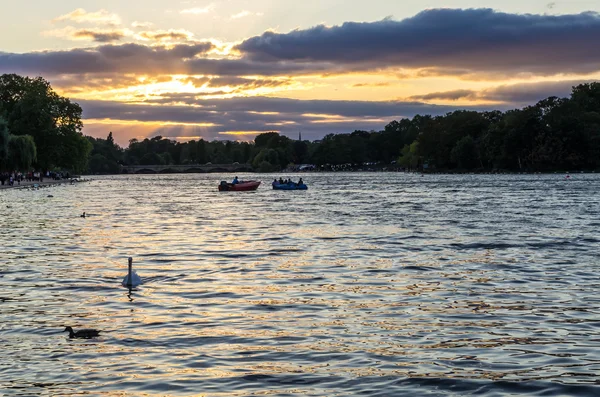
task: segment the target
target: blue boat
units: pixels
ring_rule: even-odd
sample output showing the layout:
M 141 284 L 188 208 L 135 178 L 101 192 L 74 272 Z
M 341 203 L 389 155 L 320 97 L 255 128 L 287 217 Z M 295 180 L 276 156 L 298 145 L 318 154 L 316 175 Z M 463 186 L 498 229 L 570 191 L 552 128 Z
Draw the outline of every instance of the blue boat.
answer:
M 298 184 L 293 182 L 285 184 L 273 183 L 272 186 L 274 190 L 307 190 L 308 188 L 309 187 L 305 184 Z

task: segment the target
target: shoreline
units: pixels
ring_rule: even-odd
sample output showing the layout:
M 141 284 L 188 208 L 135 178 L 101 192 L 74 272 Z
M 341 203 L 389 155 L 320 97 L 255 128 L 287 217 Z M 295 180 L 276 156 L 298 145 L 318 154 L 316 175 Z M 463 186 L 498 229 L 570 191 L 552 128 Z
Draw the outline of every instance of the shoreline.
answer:
M 74 184 L 84 182 L 88 182 L 92 179 L 81 179 L 73 178 L 71 179 L 67 179 L 55 180 L 49 179 L 42 182 L 36 181 L 22 181 L 20 185 L 15 183 L 12 187 L 6 183 L 5 185 L 0 185 L 0 190 L 9 189 L 24 189 L 37 188 L 44 188 L 52 186 L 56 186 L 64 184 Z
M 376 170 L 338 170 L 316 171 L 307 171 L 279 170 L 281 171 L 263 172 L 254 171 L 234 172 L 179 172 L 127 173 L 101 174 L 88 175 L 96 177 L 117 176 L 138 176 L 147 175 L 151 176 L 170 175 L 183 175 L 198 174 L 203 175 L 207 174 L 218 175 L 252 174 L 259 175 L 288 174 L 287 173 L 300 175 L 321 174 L 327 173 L 346 174 L 364 173 L 375 174 L 387 173 L 396 174 L 436 175 L 560 175 L 595 174 L 600 173 L 600 171 L 539 171 L 531 172 L 519 171 L 494 172 L 490 171 L 484 172 L 458 172 L 440 171 L 436 172 L 428 171 L 416 171 Z

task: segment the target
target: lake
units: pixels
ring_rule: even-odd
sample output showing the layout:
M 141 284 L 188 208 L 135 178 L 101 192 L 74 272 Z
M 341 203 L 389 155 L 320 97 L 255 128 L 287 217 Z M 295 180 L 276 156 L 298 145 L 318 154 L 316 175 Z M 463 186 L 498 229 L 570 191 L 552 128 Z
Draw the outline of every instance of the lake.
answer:
M 596 396 L 600 394 L 600 174 L 509 175 L 427 175 L 396 173 L 303 173 L 309 191 L 272 191 L 270 183 L 274 178 L 300 175 L 238 175 L 263 181 L 257 192 L 217 192 L 218 182 L 234 175 L 203 174 L 97 177 L 91 182 L 35 190 L 9 189 L 0 192 L 0 395 L 239 396 L 438 396 L 563 395 Z M 129 255 L 145 284 L 131 291 L 121 286 Z M 69 339 L 64 327 L 99 329 L 102 336 L 92 339 Z

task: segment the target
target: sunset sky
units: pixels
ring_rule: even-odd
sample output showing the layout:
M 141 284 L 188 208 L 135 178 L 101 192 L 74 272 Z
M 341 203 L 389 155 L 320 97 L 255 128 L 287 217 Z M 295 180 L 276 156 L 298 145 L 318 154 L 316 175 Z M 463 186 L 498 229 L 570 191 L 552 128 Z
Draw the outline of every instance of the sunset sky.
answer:
M 112 130 L 117 142 L 126 146 L 129 139 L 160 135 L 174 139 L 251 139 L 258 133 L 274 130 L 291 137 L 320 139 L 324 134 L 383 129 L 388 122 L 417 114 L 442 114 L 456 109 L 501 110 L 525 106 L 552 95 L 568 96 L 572 85 L 600 79 L 600 2 L 596 1 L 483 1 L 283 0 L 166 1 L 162 0 L 64 0 L 52 2 L 44 0 L 22 0 L 0 4 L 0 72 L 45 77 L 59 93 L 79 103 L 84 111 L 84 134 L 105 137 Z

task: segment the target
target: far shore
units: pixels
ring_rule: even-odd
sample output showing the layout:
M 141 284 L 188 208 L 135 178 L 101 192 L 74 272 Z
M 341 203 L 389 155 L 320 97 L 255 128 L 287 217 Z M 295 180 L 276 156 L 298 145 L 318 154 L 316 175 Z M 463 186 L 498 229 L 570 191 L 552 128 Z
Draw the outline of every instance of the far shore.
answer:
M 378 170 L 329 170 L 307 171 L 284 170 L 267 172 L 251 171 L 235 172 L 231 171 L 223 172 L 152 172 L 103 174 L 83 175 L 88 177 L 117 176 L 143 176 L 180 175 L 200 174 L 205 175 L 227 175 L 246 174 L 265 175 L 282 174 L 309 175 L 313 174 L 315 175 L 327 173 L 345 174 L 364 173 L 382 173 L 405 174 L 430 175 L 544 175 L 595 174 L 600 172 L 600 170 L 572 171 L 478 171 L 413 171 L 385 170 L 376 169 Z
M 0 189 L 10 189 L 12 188 L 17 189 L 22 188 L 26 189 L 38 187 L 41 188 L 58 185 L 65 184 L 71 184 L 90 181 L 89 179 L 75 179 L 77 178 L 55 180 L 48 178 L 42 182 L 38 181 L 23 181 L 19 184 L 15 182 L 13 186 L 10 186 L 7 181 L 4 185 L 0 185 Z

